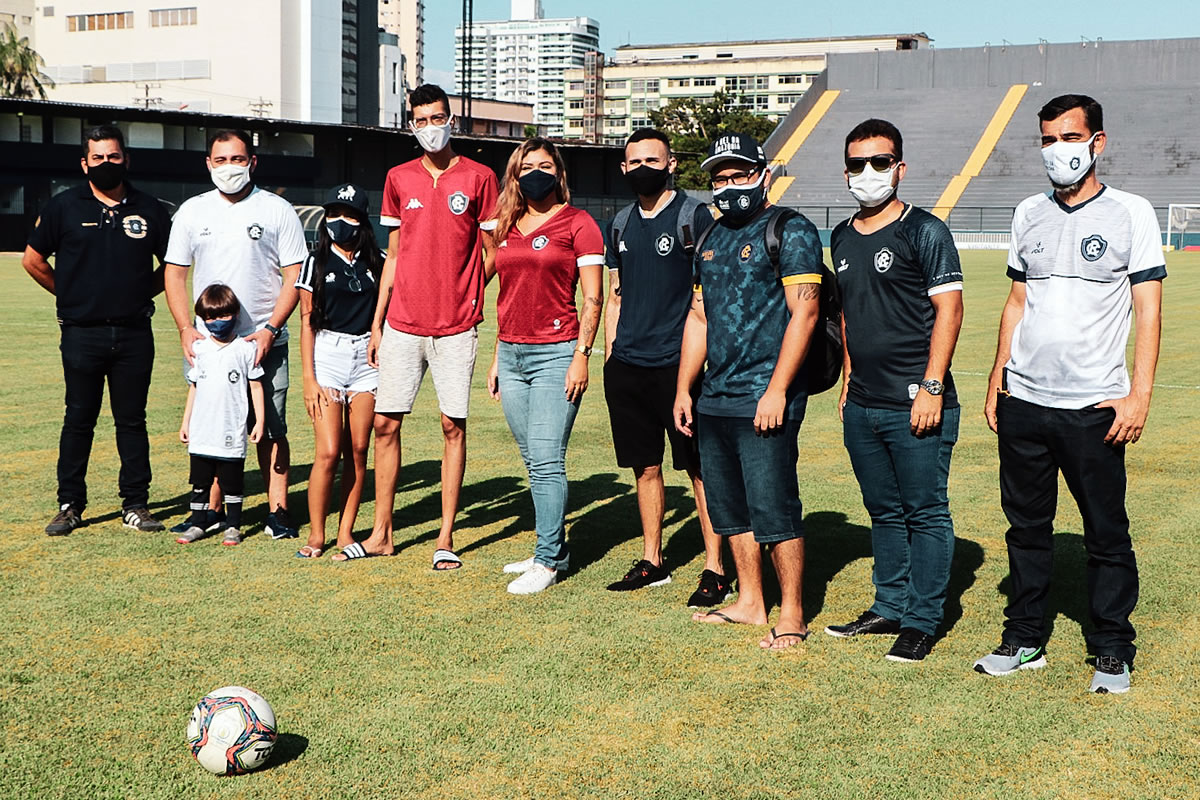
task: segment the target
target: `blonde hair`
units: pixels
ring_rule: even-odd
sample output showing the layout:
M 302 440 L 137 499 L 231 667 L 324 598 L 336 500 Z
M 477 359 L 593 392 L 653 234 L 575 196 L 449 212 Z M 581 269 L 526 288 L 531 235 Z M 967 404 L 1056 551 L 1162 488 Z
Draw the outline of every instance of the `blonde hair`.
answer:
M 565 164 L 558 149 L 553 142 L 535 136 L 523 142 L 511 155 L 506 166 L 503 183 L 497 204 L 495 217 L 498 222 L 493 234 L 496 243 L 505 240 L 515 226 L 517 221 L 527 211 L 527 203 L 520 189 L 519 182 L 522 162 L 528 154 L 541 150 L 546 152 L 555 164 L 558 180 L 556 190 L 557 202 L 570 204 L 570 193 L 567 185 Z

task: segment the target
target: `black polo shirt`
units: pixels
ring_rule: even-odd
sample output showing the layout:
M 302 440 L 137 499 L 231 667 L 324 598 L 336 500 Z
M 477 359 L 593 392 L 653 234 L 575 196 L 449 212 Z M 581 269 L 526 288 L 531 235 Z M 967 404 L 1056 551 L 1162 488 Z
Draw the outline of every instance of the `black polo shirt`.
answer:
M 378 286 L 366 260 L 356 253 L 352 261 L 347 261 L 336 248 L 331 247 L 322 269 L 318 270 L 315 257 L 310 253 L 303 264 L 295 288 L 314 293 L 317 286 L 321 287 L 320 301 L 324 312 L 324 330 L 352 335 L 360 335 L 371 331 L 378 297 Z
M 117 206 L 109 207 L 95 197 L 88 183 L 66 190 L 53 197 L 42 212 L 27 244 L 44 257 L 54 256 L 56 308 L 59 320 L 72 324 L 130 323 L 153 313 L 155 259 L 162 260 L 165 256 L 171 218 L 157 199 L 126 184 L 126 196 Z
M 874 233 L 864 235 L 855 229 L 850 219 L 837 225 L 831 235 L 831 254 L 843 304 L 847 346 L 852 364 L 848 397 L 859 406 L 874 408 L 910 409 L 927 366 L 935 313 L 930 297 L 944 291 L 961 291 L 963 278 L 957 248 L 944 222 L 923 210 L 907 204 L 900 218 Z M 952 375 L 948 368 L 944 380 L 943 408 L 957 408 L 958 402 Z
M 679 364 L 684 325 L 692 299 L 693 270 L 691 261 L 678 239 L 679 217 L 685 197 L 681 191 L 653 217 L 645 218 L 637 206 L 630 215 L 625 230 L 620 231 L 621 242 L 612 242 L 612 222 L 605 226 L 606 264 L 610 270 L 618 269 L 618 253 L 621 272 L 620 314 L 611 355 L 628 364 L 645 367 L 664 367 Z M 707 206 L 696 207 L 693 220 L 688 220 L 695 241 L 715 223 Z

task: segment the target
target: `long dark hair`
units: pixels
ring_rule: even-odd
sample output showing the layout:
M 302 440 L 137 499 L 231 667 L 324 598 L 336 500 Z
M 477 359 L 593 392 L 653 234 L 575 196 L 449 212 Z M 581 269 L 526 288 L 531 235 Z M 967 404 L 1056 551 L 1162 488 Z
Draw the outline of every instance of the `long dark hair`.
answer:
M 310 327 L 315 332 L 323 329 L 327 322 L 324 306 L 326 264 L 331 256 L 331 251 L 334 246 L 323 217 L 318 230 L 317 246 L 312 254 L 313 266 L 311 279 L 312 295 L 312 310 L 309 320 Z M 382 274 L 384 255 L 379 249 L 371 222 L 368 216 L 352 208 L 347 207 L 344 212 L 360 222 L 356 236 L 349 244 L 348 248 L 352 254 L 357 253 L 359 259 L 365 261 L 369 270 L 374 277 L 376 290 Z

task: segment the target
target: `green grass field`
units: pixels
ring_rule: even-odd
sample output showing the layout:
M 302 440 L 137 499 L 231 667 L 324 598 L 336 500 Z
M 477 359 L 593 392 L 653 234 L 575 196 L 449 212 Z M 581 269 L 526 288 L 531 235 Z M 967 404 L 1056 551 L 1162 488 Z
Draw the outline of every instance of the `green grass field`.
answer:
M 1005 282 L 1002 253 L 965 253 L 967 318 L 954 367 L 966 411 L 951 475 L 951 498 L 958 538 L 944 637 L 927 662 L 911 667 L 884 660 L 888 641 L 840 641 L 817 633 L 805 645 L 776 655 L 758 649 L 759 628 L 696 625 L 683 605 L 702 566 L 698 522 L 681 476 L 669 476 L 666 554 L 675 582 L 629 596 L 603 591 L 642 552 L 631 476 L 614 465 L 597 359 L 569 451 L 571 574 L 541 596 L 506 595 L 501 566 L 532 551 L 532 510 L 517 449 L 477 370 L 466 481 L 456 540 L 466 568 L 434 575 L 429 563 L 438 522 L 440 438 L 430 383 L 405 428 L 404 465 L 396 508 L 398 556 L 343 565 L 294 559 L 295 542 L 273 542 L 260 531 L 266 512 L 257 474 L 248 481 L 248 541 L 232 550 L 211 539 L 183 548 L 171 536 L 139 534 L 120 526 L 111 417 L 102 414 L 91 463 L 89 525 L 60 540 L 41 532 L 55 510 L 54 467 L 63 408 L 53 300 L 26 276 L 14 256 L 0 260 L 0 798 L 780 798 L 1200 798 L 1200 638 L 1196 633 L 1200 570 L 1195 417 L 1200 397 L 1200 254 L 1171 254 L 1159 383 L 1144 440 L 1129 450 L 1129 508 L 1142 577 L 1135 690 L 1124 696 L 1089 696 L 1082 626 L 1088 625 L 1081 523 L 1064 489 L 1058 526 L 1050 668 L 993 680 L 970 671 L 973 660 L 998 642 L 1007 570 L 994 443 L 980 412 Z M 804 604 L 813 628 L 851 619 L 871 602 L 869 525 L 845 454 L 831 392 L 812 400 L 802 432 L 800 480 L 809 532 Z M 198 697 L 226 684 L 246 684 L 270 699 L 282 735 L 268 769 L 223 780 L 201 770 L 183 744 L 187 717 Z M 176 435 L 185 396 L 174 329 L 160 299 L 158 357 L 150 401 L 154 511 L 172 524 L 185 515 L 187 456 Z M 291 503 L 301 519 L 313 438 L 299 398 L 299 356 L 293 349 L 291 419 L 294 461 Z M 495 335 L 490 303 L 479 360 L 486 367 Z M 369 529 L 373 503 L 361 509 L 358 529 Z

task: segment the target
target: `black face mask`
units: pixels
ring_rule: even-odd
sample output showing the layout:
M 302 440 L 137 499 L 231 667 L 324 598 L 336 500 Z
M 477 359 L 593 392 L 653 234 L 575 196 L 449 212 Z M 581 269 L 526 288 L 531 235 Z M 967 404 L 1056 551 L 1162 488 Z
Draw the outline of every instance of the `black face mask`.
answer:
M 105 161 L 99 164 L 89 166 L 86 174 L 89 182 L 102 191 L 108 191 L 116 188 L 123 182 L 126 174 L 126 165 L 122 162 Z
M 360 228 L 343 219 L 337 219 L 330 222 L 326 223 L 327 230 L 332 241 L 337 244 L 345 246 L 354 240 L 357 236 Z
M 518 178 L 519 187 L 525 198 L 537 202 L 543 200 L 557 188 L 558 182 L 557 176 L 539 169 L 535 169 Z
M 625 176 L 632 191 L 639 196 L 649 197 L 659 194 L 667 184 L 670 174 L 666 168 L 659 169 L 643 164 L 626 172 Z

